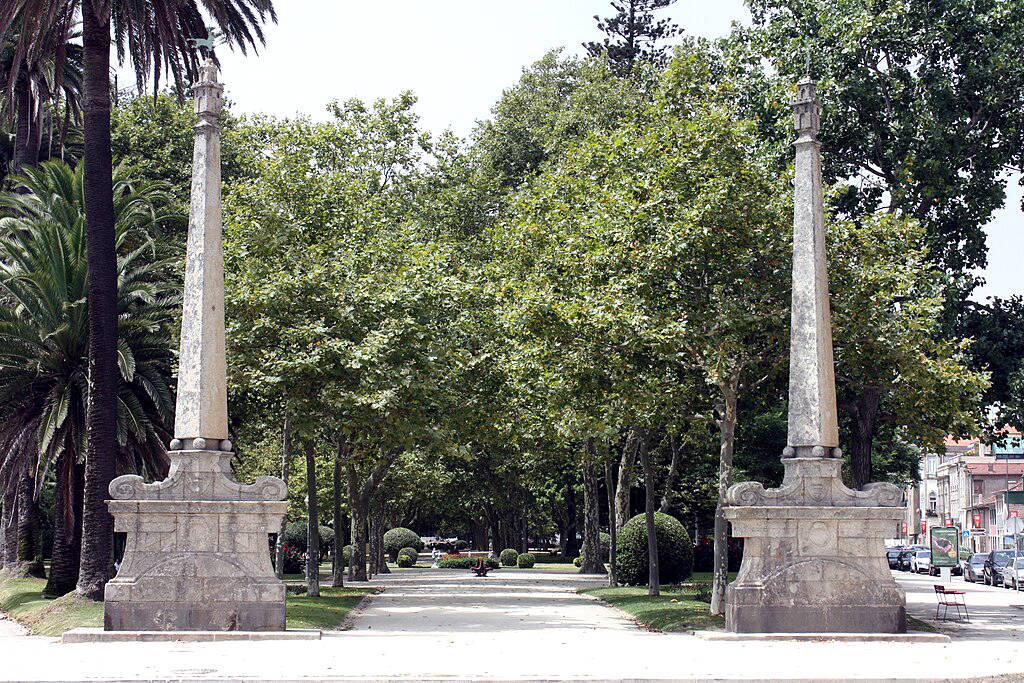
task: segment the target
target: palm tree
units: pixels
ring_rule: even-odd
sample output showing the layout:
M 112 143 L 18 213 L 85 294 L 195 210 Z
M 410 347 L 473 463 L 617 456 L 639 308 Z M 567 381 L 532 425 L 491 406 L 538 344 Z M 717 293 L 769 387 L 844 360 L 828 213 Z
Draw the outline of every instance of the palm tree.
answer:
M 85 167 L 89 265 L 89 357 L 90 397 L 87 421 L 87 445 L 82 560 L 78 592 L 95 600 L 102 600 L 104 585 L 111 575 L 113 522 L 105 503 L 108 486 L 114 475 L 113 454 L 116 436 L 116 391 L 118 371 L 116 356 L 116 269 L 110 126 L 110 89 L 111 43 L 116 44 L 119 57 L 127 54 L 141 85 L 150 73 L 157 88 L 162 74 L 168 71 L 180 87 L 197 77 L 200 56 L 191 40 L 212 38 L 204 16 L 210 17 L 224 40 L 243 51 L 263 43 L 262 23 L 266 18 L 277 21 L 271 0 L 0 0 L 0 38 L 7 35 L 18 16 L 22 17 L 22 36 L 17 43 L 27 51 L 37 36 L 67 17 L 81 13 L 83 38 Z
M 18 192 L 0 194 L 0 206 L 12 216 L 0 220 L 0 295 L 12 305 L 0 307 L 0 491 L 18 484 L 19 472 L 32 471 L 36 495 L 51 471 L 56 471 L 56 492 L 54 552 L 46 594 L 56 596 L 74 589 L 79 576 L 84 450 L 88 396 L 88 253 L 85 212 L 86 194 L 82 165 L 76 170 L 55 159 L 26 169 Z M 167 278 L 173 262 L 156 260 L 148 231 L 176 218 L 170 211 L 174 199 L 163 183 L 131 183 L 115 172 L 113 176 L 114 234 L 117 263 L 117 361 L 119 369 L 115 438 L 120 472 L 144 472 L 153 477 L 164 477 L 168 463 L 163 444 L 167 442 L 174 404 L 170 388 L 171 330 L 180 303 Z

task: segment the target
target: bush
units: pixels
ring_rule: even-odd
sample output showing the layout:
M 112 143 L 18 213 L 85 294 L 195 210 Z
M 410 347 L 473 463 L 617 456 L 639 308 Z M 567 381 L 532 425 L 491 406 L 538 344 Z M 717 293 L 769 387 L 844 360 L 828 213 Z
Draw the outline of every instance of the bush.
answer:
M 296 548 L 290 545 L 287 542 L 283 544 L 283 573 L 288 574 L 303 574 L 305 570 L 305 555 Z
M 399 554 L 397 558 L 397 566 L 401 568 L 407 568 L 415 566 L 416 559 L 414 556 Z
M 288 524 L 285 529 L 284 542 L 297 552 L 305 554 L 307 547 L 308 533 L 306 520 L 300 520 Z M 321 559 L 332 549 L 334 538 L 334 531 L 329 527 L 321 525 L 319 529 L 320 545 L 318 558 Z
M 508 548 L 501 551 L 500 556 L 500 562 L 502 566 L 507 567 L 516 566 L 519 553 L 514 549 Z
M 404 555 L 412 558 L 414 562 L 418 559 L 418 551 L 414 548 L 409 547 L 405 547 L 399 551 L 397 559 L 401 559 Z
M 478 564 L 480 558 L 472 558 L 468 555 L 456 554 L 447 554 L 442 557 L 439 563 L 439 568 L 456 569 L 467 569 Z M 499 561 L 495 558 L 488 557 L 483 558 L 486 566 L 496 569 L 499 568 Z
M 531 553 L 523 553 L 518 555 L 517 560 L 517 566 L 520 568 L 533 568 L 535 563 L 535 556 Z
M 691 575 L 693 563 L 693 548 L 687 531 L 679 521 L 670 515 L 655 512 L 655 520 L 660 576 L 661 583 L 666 584 L 680 583 Z M 649 577 L 646 520 L 644 514 L 638 514 L 625 524 L 617 538 L 617 577 L 620 582 L 627 585 L 645 585 Z
M 350 566 L 352 562 L 353 550 L 353 545 L 347 545 L 342 548 L 342 557 L 345 567 Z
M 424 545 L 418 534 L 410 529 L 402 527 L 397 527 L 386 532 L 383 537 L 384 550 L 389 559 L 393 562 L 397 560 L 398 555 L 401 549 L 409 547 L 414 548 L 417 553 L 423 549 Z
M 582 556 L 577 556 L 573 561 L 573 565 L 577 567 L 581 567 L 582 565 L 582 560 L 583 560 Z

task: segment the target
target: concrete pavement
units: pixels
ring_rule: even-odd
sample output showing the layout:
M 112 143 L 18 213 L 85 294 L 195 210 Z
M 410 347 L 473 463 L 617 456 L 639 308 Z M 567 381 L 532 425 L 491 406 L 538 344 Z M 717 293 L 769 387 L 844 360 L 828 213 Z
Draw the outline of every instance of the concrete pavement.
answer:
M 61 644 L 55 639 L 15 635 L 0 627 L 0 678 L 7 680 L 397 680 L 663 680 L 914 681 L 975 680 L 1024 671 L 1024 641 L 997 637 L 968 637 L 949 643 L 757 643 L 707 642 L 686 634 L 653 634 L 632 626 L 619 612 L 575 592 L 595 579 L 503 569 L 482 580 L 455 570 L 408 570 L 380 578 L 386 592 L 376 597 L 353 619 L 352 630 L 329 634 L 314 642 L 143 643 Z M 929 606 L 922 592 L 931 579 L 898 574 L 901 584 L 909 587 L 910 611 L 922 614 Z M 1017 598 L 1009 591 L 986 589 L 995 603 L 997 594 Z

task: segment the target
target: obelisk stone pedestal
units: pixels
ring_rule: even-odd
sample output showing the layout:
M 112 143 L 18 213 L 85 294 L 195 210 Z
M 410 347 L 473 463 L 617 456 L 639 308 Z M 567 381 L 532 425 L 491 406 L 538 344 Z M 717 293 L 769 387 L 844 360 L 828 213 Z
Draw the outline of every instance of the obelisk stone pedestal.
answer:
M 127 534 L 125 554 L 117 576 L 106 585 L 104 628 L 108 631 L 284 631 L 286 586 L 275 576 L 270 558 L 269 533 L 276 533 L 288 508 L 286 483 L 274 477 L 261 477 L 252 485 L 241 485 L 231 478 L 232 443 L 228 440 L 224 328 L 224 288 L 220 180 L 220 128 L 217 120 L 223 103 L 215 65 L 208 61 L 194 90 L 199 121 L 195 130 L 195 146 L 179 365 L 175 436 L 171 443 L 169 476 L 162 482 L 146 483 L 136 475 L 122 476 L 111 482 L 108 506 L 115 519 L 115 531 Z
M 781 488 L 766 490 L 760 483 L 748 482 L 735 485 L 727 492 L 725 516 L 732 524 L 733 536 L 745 538 L 742 564 L 736 579 L 726 589 L 726 629 L 743 633 L 905 633 L 905 597 L 891 576 L 884 554 L 884 539 L 891 536 L 903 515 L 901 490 L 893 484 L 875 483 L 854 491 L 842 484 L 842 453 L 838 445 L 838 426 L 826 257 L 823 201 L 818 134 L 820 117 L 815 82 L 808 77 L 801 81 L 794 101 L 796 148 L 788 434 L 787 445 L 783 452 L 784 478 Z

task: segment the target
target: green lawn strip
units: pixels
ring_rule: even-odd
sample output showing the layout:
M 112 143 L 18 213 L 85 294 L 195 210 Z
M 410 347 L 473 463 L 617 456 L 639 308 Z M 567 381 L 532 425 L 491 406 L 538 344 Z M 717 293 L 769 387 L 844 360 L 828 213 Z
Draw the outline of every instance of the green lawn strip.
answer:
M 287 628 L 308 629 L 333 630 L 338 629 L 352 610 L 356 608 L 366 597 L 377 592 L 375 588 L 343 588 L 321 587 L 320 591 L 321 595 L 317 598 L 310 598 L 302 594 L 289 594 L 287 600 Z
M 935 625 L 929 622 L 907 614 L 907 627 L 908 631 L 922 631 L 926 632 L 939 633 L 940 629 Z
M 72 593 L 55 600 L 43 598 L 41 592 L 45 585 L 45 580 L 0 578 L 0 610 L 36 635 L 59 636 L 68 630 L 81 627 L 101 627 L 103 623 L 103 604 L 90 601 Z M 322 587 L 320 598 L 309 598 L 302 594 L 289 594 L 287 598 L 287 627 L 332 630 L 340 626 L 351 611 L 368 595 L 375 593 L 375 588 L 340 588 Z
M 592 595 L 632 616 L 639 624 L 651 630 L 669 632 L 682 632 L 696 630 L 721 630 L 724 626 L 724 617 L 709 614 L 709 604 L 695 599 L 696 593 L 693 588 L 685 585 L 681 586 L 662 587 L 660 596 L 652 597 L 647 594 L 647 587 L 608 587 L 584 589 L 580 592 Z

